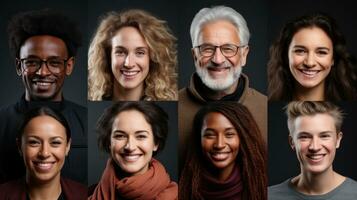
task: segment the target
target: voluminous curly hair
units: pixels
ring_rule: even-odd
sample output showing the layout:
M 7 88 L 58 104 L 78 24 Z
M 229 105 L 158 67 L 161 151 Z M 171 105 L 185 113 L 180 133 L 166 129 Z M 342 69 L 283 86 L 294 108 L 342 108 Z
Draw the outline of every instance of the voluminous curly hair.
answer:
M 193 129 L 188 147 L 190 147 L 187 159 L 180 177 L 179 188 L 179 198 L 183 200 L 190 199 L 199 200 L 204 199 L 200 193 L 200 188 L 201 172 L 209 166 L 210 166 L 202 151 L 201 138 L 201 131 L 205 117 L 210 113 L 217 112 L 225 116 L 230 121 L 237 131 L 240 142 L 239 151 L 236 160 L 236 164 L 240 167 L 241 171 L 243 186 L 242 199 L 257 200 L 262 200 L 266 199 L 267 191 L 267 150 L 260 131 L 257 124 L 248 109 L 244 106 L 235 102 L 215 102 L 207 105 L 200 109 L 196 115 L 195 114 Z
M 294 35 L 300 30 L 304 28 L 317 27 L 323 30 L 331 40 L 333 44 L 333 52 L 334 66 L 332 66 L 329 74 L 326 78 L 325 91 L 325 99 L 330 101 L 353 100 L 357 98 L 356 86 L 357 82 L 356 61 L 354 57 L 348 52 L 344 36 L 342 34 L 338 28 L 334 19 L 323 13 L 316 13 L 300 17 L 289 22 L 283 27 L 278 38 L 270 48 L 270 59 L 268 63 L 268 92 L 269 100 L 278 100 L 289 101 L 293 100 L 296 82 L 289 69 L 288 49 Z
M 111 40 L 120 29 L 124 27 L 134 27 L 141 33 L 149 47 L 150 59 L 149 73 L 145 80 L 145 88 L 144 94 L 147 100 L 177 100 L 177 60 L 176 39 L 172 34 L 165 21 L 158 19 L 145 11 L 133 9 L 122 12 L 109 12 L 103 17 L 90 45 L 88 55 L 88 96 L 89 100 L 98 100 L 109 99 L 113 97 L 113 81 L 115 81 L 111 68 L 111 53 L 112 47 Z
M 82 35 L 76 23 L 57 11 L 50 9 L 42 9 L 44 10 L 39 10 L 23 12 L 16 15 L 11 18 L 7 28 L 9 39 L 8 39 L 10 48 L 14 56 L 17 58 L 19 57 L 20 48 L 27 39 L 33 36 L 42 35 L 50 35 L 62 39 L 66 45 L 69 57 L 75 56 L 78 48 L 82 45 Z

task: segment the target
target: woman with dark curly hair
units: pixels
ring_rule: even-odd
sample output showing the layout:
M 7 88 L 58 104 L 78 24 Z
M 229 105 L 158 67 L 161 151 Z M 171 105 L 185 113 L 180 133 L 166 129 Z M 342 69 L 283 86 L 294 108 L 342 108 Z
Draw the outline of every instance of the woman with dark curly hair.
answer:
M 183 200 L 189 199 L 196 200 L 206 199 L 217 200 L 222 199 L 238 200 L 242 199 L 257 200 L 262 200 L 266 199 L 267 191 L 267 177 L 266 170 L 267 160 L 266 147 L 256 123 L 251 114 L 246 107 L 240 104 L 232 102 L 216 102 L 207 105 L 201 109 L 195 116 L 191 142 L 188 156 L 181 174 L 179 186 L 179 198 Z
M 268 92 L 269 100 L 281 100 L 285 101 L 300 100 L 318 101 L 325 100 L 333 101 L 348 100 L 355 100 L 357 95 L 356 88 L 357 79 L 356 72 L 355 59 L 348 53 L 344 37 L 338 28 L 334 19 L 327 15 L 322 13 L 315 13 L 317 14 L 306 15 L 291 21 L 287 23 L 281 31 L 277 41 L 270 47 L 270 59 L 268 63 Z
M 128 10 L 123 12 L 110 12 L 105 15 L 100 24 L 89 47 L 88 59 L 88 96 L 89 100 L 112 100 L 119 101 L 154 100 L 177 100 L 177 62 L 176 39 L 172 34 L 165 21 L 158 19 L 144 10 Z
M 153 157 L 164 148 L 165 143 L 168 133 L 168 115 L 163 109 L 152 102 L 138 101 L 132 102 L 119 102 L 113 105 L 106 110 L 97 122 L 98 144 L 101 149 L 110 154 L 107 164 L 100 181 L 89 198 L 89 200 L 105 200 L 128 199 L 142 199 L 173 200 L 177 199 L 178 193 L 177 184 L 171 180 L 163 165 Z

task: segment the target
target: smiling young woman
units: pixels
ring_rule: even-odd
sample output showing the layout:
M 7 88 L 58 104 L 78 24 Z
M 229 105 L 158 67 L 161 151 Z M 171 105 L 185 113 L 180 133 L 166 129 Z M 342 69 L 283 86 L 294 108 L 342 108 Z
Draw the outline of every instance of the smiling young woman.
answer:
M 296 100 L 319 101 L 327 100 L 332 101 L 351 100 L 355 100 L 357 97 L 356 87 L 357 83 L 356 60 L 348 51 L 344 37 L 338 28 L 334 19 L 327 15 L 322 13 L 317 13 L 300 17 L 287 23 L 281 31 L 279 37 L 270 48 L 270 58 L 268 64 L 268 92 L 269 100 L 276 101 L 289 101 Z
M 193 131 L 190 138 L 188 158 L 184 161 L 185 165 L 181 174 L 179 186 L 179 195 L 180 199 L 193 199 L 197 200 L 206 199 L 244 199 L 259 200 L 266 199 L 267 181 L 266 168 L 267 160 L 266 147 L 258 127 L 252 116 L 246 107 L 240 104 L 233 102 L 215 102 L 205 106 L 195 115 Z
M 38 199 L 83 200 L 87 198 L 87 187 L 71 180 L 61 177 L 61 170 L 63 167 L 65 159 L 69 152 L 71 144 L 71 132 L 68 123 L 62 115 L 51 109 L 46 107 L 39 107 L 28 112 L 25 116 L 24 120 L 17 137 L 17 142 L 20 154 L 22 155 L 26 168 L 26 174 L 25 178 L 6 183 L 0 186 L 0 199 L 17 199 L 21 200 L 32 199 Z
M 173 200 L 177 199 L 178 195 L 178 191 L 177 184 L 171 180 L 164 166 L 157 160 L 153 157 L 164 148 L 168 132 L 168 115 L 163 109 L 152 102 L 143 102 L 119 102 L 106 109 L 106 110 L 97 122 L 98 144 L 100 148 L 110 154 L 106 167 L 99 182 L 91 195 L 88 199 L 93 200 L 138 199 L 145 197 L 144 199 Z

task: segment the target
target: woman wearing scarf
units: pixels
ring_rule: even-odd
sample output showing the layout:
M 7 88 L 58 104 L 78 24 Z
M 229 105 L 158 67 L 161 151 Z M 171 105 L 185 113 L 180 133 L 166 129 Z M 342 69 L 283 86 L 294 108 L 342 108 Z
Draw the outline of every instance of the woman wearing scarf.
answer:
M 180 188 L 179 195 L 180 199 L 190 199 L 199 200 L 203 199 L 220 200 L 239 200 L 243 199 L 256 200 L 262 200 L 266 199 L 267 189 L 266 162 L 267 160 L 266 147 L 256 123 L 247 108 L 240 104 L 232 102 L 217 102 L 206 105 L 195 116 L 192 136 L 190 140 L 193 143 L 188 147 L 191 147 L 181 175 L 179 187 Z
M 149 200 L 153 199 L 162 200 L 173 200 L 177 199 L 178 191 L 177 184 L 171 180 L 164 167 L 159 161 L 153 158 L 164 146 L 168 132 L 168 115 L 158 106 L 151 102 L 118 102 L 107 109 L 100 118 L 97 123 L 98 143 L 100 148 L 110 154 L 107 164 L 100 181 L 94 190 L 93 194 L 87 199 L 92 200 L 113 200 L 122 199 Z

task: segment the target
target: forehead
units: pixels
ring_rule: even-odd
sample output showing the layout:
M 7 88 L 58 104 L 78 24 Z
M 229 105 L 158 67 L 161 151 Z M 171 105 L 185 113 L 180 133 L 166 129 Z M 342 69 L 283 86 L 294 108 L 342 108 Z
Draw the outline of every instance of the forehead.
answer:
M 321 47 L 325 47 L 332 48 L 333 44 L 332 45 L 332 41 L 330 38 L 321 28 L 315 27 L 310 27 L 306 28 L 303 28 L 296 32 L 293 37 L 290 46 L 298 45 L 302 45 L 302 46 L 314 48 Z
M 141 129 L 139 130 L 151 128 L 151 126 L 146 119 L 143 113 L 140 112 L 136 110 L 126 110 L 128 111 L 123 111 L 118 114 L 117 115 L 114 120 L 112 127 L 113 127 L 113 130 L 118 129 L 125 129 L 132 130 Z
M 124 27 L 120 29 L 119 29 L 113 37 L 112 40 L 112 47 L 121 46 L 128 48 L 147 47 L 149 47 L 148 46 L 144 38 L 140 32 L 136 28 L 132 27 Z
M 61 39 L 60 38 L 48 35 L 40 35 L 36 36 L 33 36 L 28 38 L 22 45 L 20 49 L 20 57 L 22 58 L 30 56 L 36 56 L 41 58 L 54 57 L 66 57 L 67 55 L 67 50 L 65 42 Z
M 224 128 L 224 129 L 229 127 L 233 127 L 232 123 L 222 114 L 218 112 L 212 112 L 210 113 L 209 113 L 205 116 L 203 121 L 203 125 L 202 129 L 209 128 L 217 129 Z
M 41 116 L 39 116 L 35 117 L 29 121 L 26 125 L 24 129 L 24 133 L 22 134 L 29 136 L 34 136 L 42 138 L 59 137 L 67 138 L 66 137 L 66 130 L 64 126 L 58 121 L 52 117 L 45 115 Z
M 202 25 L 201 30 L 199 33 L 198 40 L 198 44 L 206 43 L 210 43 L 216 45 L 220 45 L 229 43 L 232 44 L 238 44 L 240 43 L 240 39 L 238 33 L 238 31 L 234 25 L 230 22 L 226 20 L 216 20 L 218 21 L 209 22 Z
M 328 131 L 332 132 L 336 132 L 335 121 L 333 117 L 331 115 L 327 114 L 314 114 L 316 115 L 306 116 L 300 116 L 296 118 L 294 122 L 295 132 L 297 133 L 302 132 L 306 132 L 314 134 L 314 133 L 318 134 L 319 133 Z

